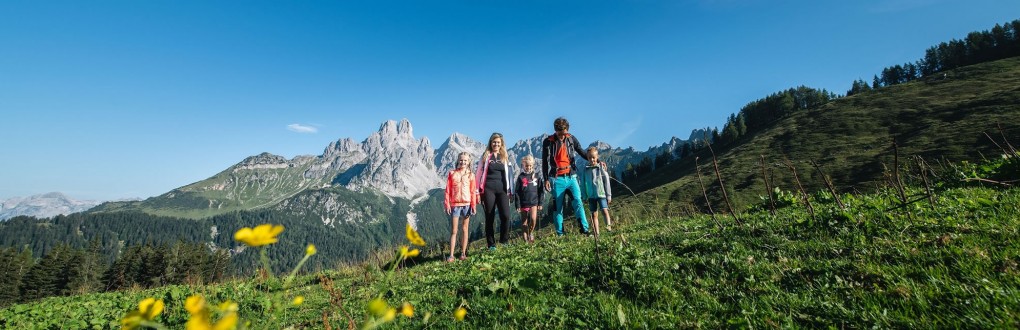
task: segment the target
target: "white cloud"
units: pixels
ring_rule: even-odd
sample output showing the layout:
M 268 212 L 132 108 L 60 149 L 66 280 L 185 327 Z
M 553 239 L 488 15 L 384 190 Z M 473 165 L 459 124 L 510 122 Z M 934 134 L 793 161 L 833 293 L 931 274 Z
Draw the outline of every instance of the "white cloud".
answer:
M 291 124 L 287 126 L 287 129 L 294 132 L 301 133 L 311 134 L 316 133 L 319 131 L 316 127 L 299 124 L 295 123 L 296 124 Z

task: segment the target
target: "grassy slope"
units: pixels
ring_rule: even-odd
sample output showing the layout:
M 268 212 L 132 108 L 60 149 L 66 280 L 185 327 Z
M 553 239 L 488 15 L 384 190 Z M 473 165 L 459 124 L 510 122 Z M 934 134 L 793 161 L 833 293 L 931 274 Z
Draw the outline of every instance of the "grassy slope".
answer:
M 313 163 L 307 162 L 299 166 L 276 169 L 246 169 L 236 170 L 232 167 L 209 178 L 174 190 L 162 195 L 138 202 L 125 202 L 107 203 L 92 211 L 97 212 L 108 212 L 136 210 L 155 215 L 199 219 L 244 210 L 252 210 L 272 206 L 303 191 L 319 188 L 330 180 L 329 176 L 319 179 L 307 179 L 302 175 Z
M 796 190 L 796 183 L 783 162 L 784 155 L 794 162 L 801 178 L 809 191 L 824 188 L 821 178 L 808 162 L 816 161 L 842 191 L 871 190 L 893 163 L 892 140 L 897 140 L 902 163 L 907 156 L 921 156 L 934 164 L 939 160 L 956 161 L 979 158 L 981 154 L 995 157 L 1002 152 L 983 135 L 984 131 L 1002 141 L 996 123 L 1001 124 L 1013 145 L 1020 144 L 1020 57 L 962 68 L 948 73 L 947 79 L 911 82 L 837 100 L 817 109 L 798 113 L 777 121 L 769 128 L 743 138 L 732 145 L 716 147 L 722 176 L 736 205 L 743 206 L 755 201 L 765 190 L 758 157 L 765 154 L 768 170 L 774 173 L 778 186 L 787 190 Z M 694 170 L 694 159 L 688 157 L 626 184 L 650 200 L 670 200 L 701 205 L 703 198 Z M 706 150 L 699 156 L 705 183 L 716 185 L 710 155 Z M 724 208 L 720 194 L 716 191 L 712 196 L 716 211 Z
M 324 310 L 333 327 L 346 327 L 346 311 L 359 323 L 363 320 L 365 303 L 381 291 L 393 305 L 405 300 L 415 304 L 419 318 L 398 320 L 402 326 L 420 327 L 424 313 L 432 314 L 429 322 L 440 328 L 456 326 L 450 315 L 463 299 L 470 306 L 467 321 L 472 327 L 613 328 L 623 325 L 632 328 L 716 328 L 730 325 L 824 327 L 995 328 L 1020 326 L 1020 240 L 1018 234 L 1020 191 L 970 188 L 939 191 L 935 210 L 923 203 L 914 204 L 909 214 L 887 211 L 895 205 L 890 194 L 844 195 L 849 209 L 841 210 L 823 200 L 814 200 L 820 218 L 812 220 L 803 207 L 792 205 L 780 210 L 777 217 L 764 212 L 746 214 L 744 226 L 727 222 L 721 231 L 711 217 L 671 218 L 647 215 L 635 202 L 617 204 L 617 231 L 598 240 L 575 235 L 554 239 L 546 229 L 536 245 L 512 244 L 490 253 L 476 248 L 469 261 L 447 264 L 432 256 L 419 257 L 388 280 L 373 263 L 320 274 L 332 280 L 344 299 L 337 309 L 315 276 L 302 277 L 292 293 L 275 292 L 282 300 L 299 293 L 307 298 L 306 304 L 273 318 L 261 313 L 266 303 L 254 282 L 244 281 L 215 286 L 171 287 L 145 291 L 53 298 L 0 310 L 0 327 L 11 328 L 58 326 L 70 329 L 110 325 L 146 295 L 167 299 L 168 309 L 162 321 L 180 327 L 186 318 L 181 305 L 184 297 L 199 292 L 216 302 L 228 299 L 241 303 L 241 317 L 254 322 L 257 327 L 276 328 L 294 324 L 301 328 L 321 328 Z

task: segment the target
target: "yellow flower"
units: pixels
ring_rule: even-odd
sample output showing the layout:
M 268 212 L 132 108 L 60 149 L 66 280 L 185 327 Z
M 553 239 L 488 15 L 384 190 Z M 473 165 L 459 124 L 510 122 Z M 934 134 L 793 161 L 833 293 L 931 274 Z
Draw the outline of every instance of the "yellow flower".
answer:
M 188 312 L 193 315 L 202 313 L 207 312 L 206 308 L 206 300 L 201 296 L 197 295 L 193 295 L 186 299 L 185 307 Z
M 306 248 L 306 256 L 310 256 L 316 254 L 317 252 L 317 250 L 314 244 L 308 244 L 308 246 Z
M 422 246 L 427 245 L 420 235 L 408 224 L 406 226 L 406 236 L 410 243 L 415 245 Z
M 255 227 L 254 229 L 246 227 L 242 228 L 236 232 L 234 236 L 236 240 L 253 247 L 258 247 L 278 242 L 277 236 L 284 231 L 284 227 L 280 225 L 263 224 Z
M 419 255 L 420 251 L 417 249 L 410 250 L 408 246 L 402 246 L 400 249 L 400 254 L 402 259 L 405 259 L 411 257 L 415 257 Z
M 454 315 L 455 319 L 458 321 L 463 321 L 467 313 L 466 309 L 462 307 L 460 307 L 455 310 Z
M 138 329 L 144 320 L 141 316 L 137 311 L 131 311 L 126 317 L 121 320 L 122 329 L 131 330 Z
M 406 302 L 404 302 L 401 307 L 399 312 L 406 317 L 411 318 L 414 316 L 414 308 L 410 303 Z
M 211 316 L 206 300 L 201 296 L 195 295 L 188 298 L 185 303 L 185 307 L 191 316 L 186 324 L 186 330 L 228 330 L 236 328 L 238 321 L 238 317 L 236 312 L 238 308 L 237 304 L 229 301 L 220 304 L 217 308 L 226 313 L 217 322 L 213 323 L 210 318 Z
M 147 298 L 140 302 L 139 306 L 139 310 L 142 314 L 143 318 L 147 320 L 152 320 L 160 314 L 164 309 L 164 302 L 161 300 L 157 300 L 154 298 Z
M 368 303 L 368 312 L 375 317 L 380 317 L 384 315 L 387 311 L 388 305 L 382 298 L 377 298 Z
M 297 296 L 292 300 L 292 304 L 296 306 L 302 305 L 304 301 L 304 297 L 302 296 Z
M 157 300 L 154 298 L 146 298 L 140 302 L 138 310 L 130 312 L 121 322 L 123 329 L 136 329 L 145 321 L 151 321 L 161 314 L 165 306 L 163 300 Z
M 238 310 L 238 304 L 230 301 L 226 301 L 226 302 L 221 303 L 218 307 L 219 310 L 223 312 L 237 312 Z
M 186 324 L 186 330 L 230 330 L 236 328 L 238 321 L 238 317 L 236 313 L 230 312 L 221 317 L 219 321 L 213 323 L 206 317 L 193 315 Z
M 396 315 L 396 309 L 394 308 L 389 308 L 385 313 L 382 318 L 383 321 L 388 322 L 392 321 L 395 319 Z

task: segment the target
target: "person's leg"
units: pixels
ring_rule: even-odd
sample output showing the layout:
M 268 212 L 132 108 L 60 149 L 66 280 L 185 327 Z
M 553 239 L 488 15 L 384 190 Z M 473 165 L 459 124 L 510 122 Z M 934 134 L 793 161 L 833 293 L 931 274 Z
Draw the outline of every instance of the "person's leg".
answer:
M 496 215 L 496 196 L 492 190 L 486 190 L 483 199 L 486 222 L 485 223 L 485 231 L 487 246 L 491 248 L 495 246 L 494 220 Z
M 500 222 L 500 243 L 505 244 L 509 241 L 510 231 L 511 214 L 509 202 L 509 196 L 504 192 L 499 192 L 497 195 L 497 208 L 499 212 Z
M 582 233 L 589 233 L 589 225 L 587 221 L 585 211 L 583 207 L 583 203 L 581 200 L 581 195 L 579 185 L 575 175 L 567 177 L 565 176 L 567 188 L 571 190 L 571 194 L 573 198 L 572 204 L 576 215 L 582 228 Z
M 529 235 L 528 236 L 530 242 L 534 242 L 535 238 L 534 237 L 534 233 L 537 228 L 538 210 L 538 206 L 532 206 L 529 213 L 530 213 Z
M 561 236 L 564 234 L 563 227 L 563 212 L 565 204 L 565 196 L 564 196 L 567 186 L 568 177 L 556 177 L 551 180 L 552 184 L 553 200 L 554 205 L 553 206 L 554 222 L 556 234 Z
M 461 232 L 461 259 L 466 258 L 468 248 L 470 215 L 463 217 Z
M 520 227 L 521 235 L 524 236 L 524 241 L 527 241 L 527 212 L 521 211 L 522 212 L 517 212 L 517 216 L 521 217 L 520 218 Z
M 457 240 L 457 233 L 459 229 L 459 217 L 455 209 L 452 219 L 451 235 L 450 244 L 450 252 L 448 260 L 452 260 L 454 256 L 454 251 L 456 250 Z
M 598 198 L 594 199 L 589 199 L 589 207 L 592 212 L 592 216 L 591 223 L 593 227 L 595 236 L 596 235 L 597 237 L 600 233 L 600 227 L 599 223 L 598 214 L 600 208 L 598 202 Z
M 608 207 L 607 207 L 603 209 L 602 210 L 606 220 L 607 226 L 606 224 L 607 231 L 612 231 L 612 222 L 610 214 L 610 211 Z

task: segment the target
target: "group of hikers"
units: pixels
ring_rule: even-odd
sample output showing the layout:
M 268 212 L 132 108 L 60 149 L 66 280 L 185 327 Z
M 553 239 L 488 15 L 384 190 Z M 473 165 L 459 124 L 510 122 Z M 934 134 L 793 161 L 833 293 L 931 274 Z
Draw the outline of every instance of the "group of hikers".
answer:
M 470 217 L 474 215 L 478 204 L 482 204 L 485 217 L 485 233 L 488 249 L 496 250 L 494 222 L 497 214 L 500 220 L 500 244 L 506 244 L 509 239 L 512 201 L 522 220 L 523 240 L 532 244 L 535 239 L 534 232 L 546 192 L 553 192 L 553 212 L 556 235 L 563 236 L 563 206 L 570 202 L 579 221 L 582 234 L 599 236 L 599 212 L 604 215 L 607 232 L 612 230 L 609 209 L 611 198 L 610 178 L 605 163 L 600 161 L 598 151 L 594 146 L 584 150 L 577 138 L 569 133 L 569 122 L 561 116 L 553 122 L 555 133 L 542 141 L 542 173 L 535 171 L 535 157 L 529 154 L 520 159 L 520 174 L 512 181 L 514 164 L 510 162 L 502 134 L 494 133 L 490 136 L 485 150 L 480 157 L 475 171 L 470 170 L 471 155 L 465 152 L 459 153 L 455 169 L 448 174 L 444 203 L 446 213 L 451 217 L 452 226 L 448 262 L 454 261 L 459 231 L 461 247 L 460 261 L 466 259 Z M 589 162 L 579 174 L 573 158 L 574 152 Z M 593 234 L 590 230 L 582 200 L 586 200 L 592 212 Z

